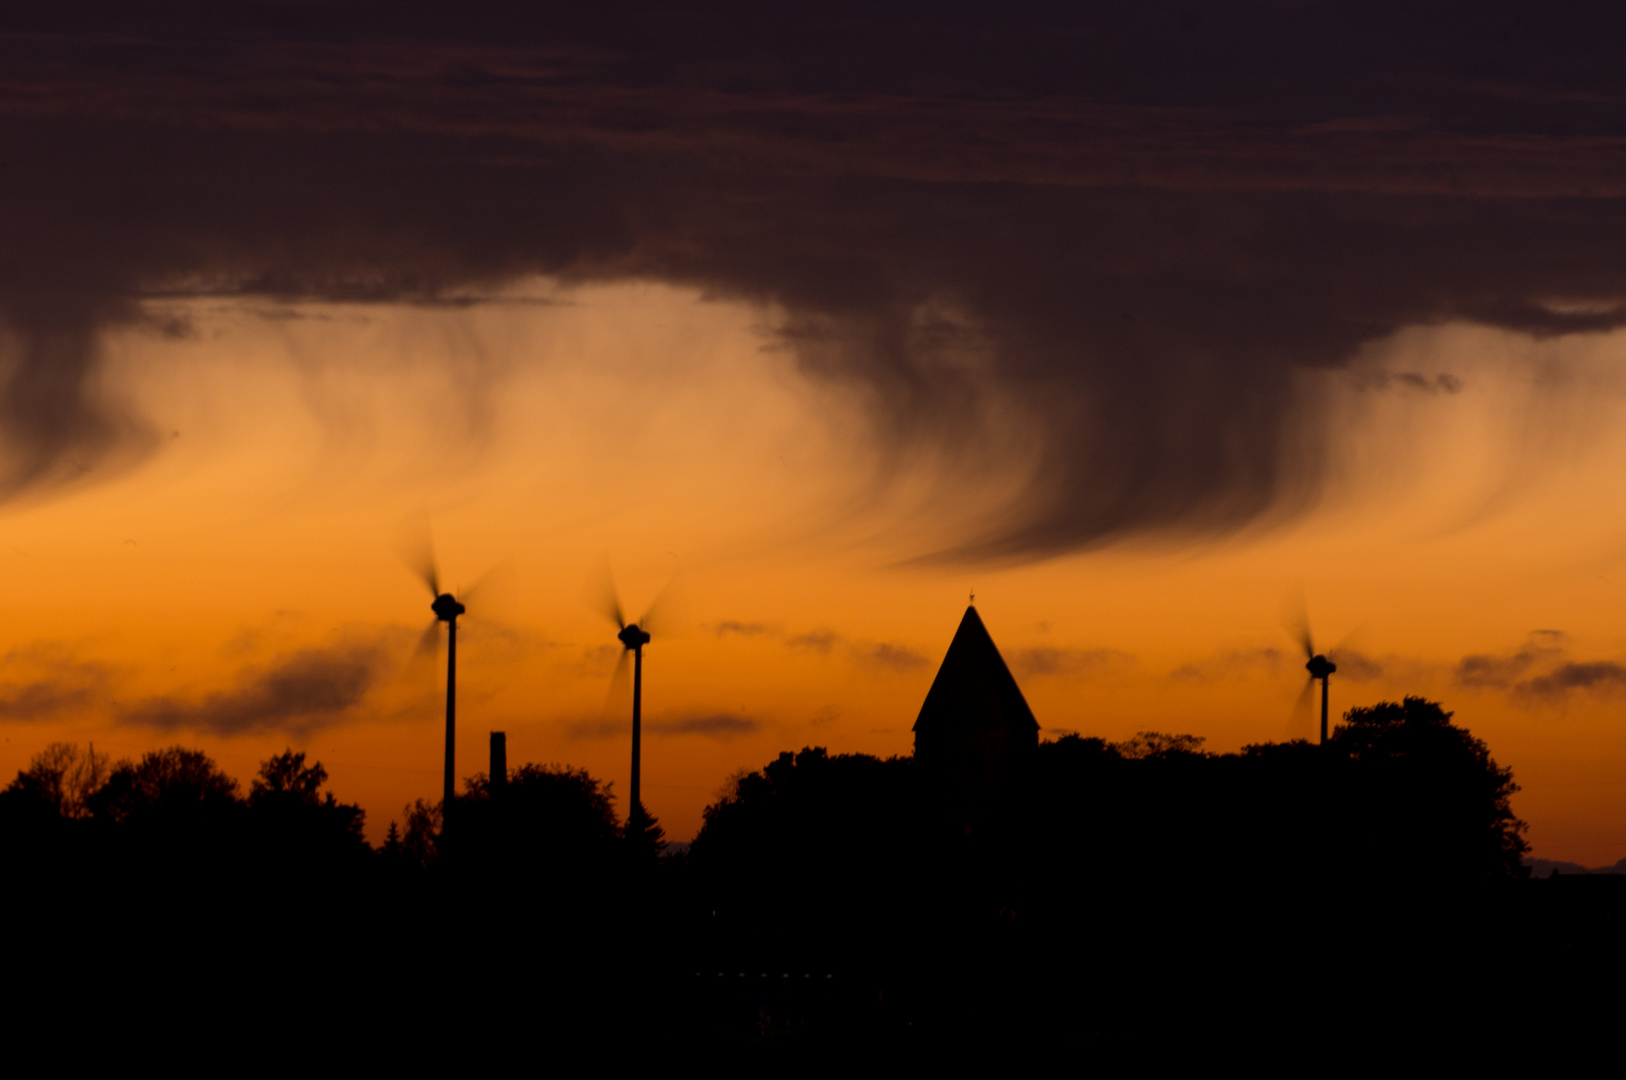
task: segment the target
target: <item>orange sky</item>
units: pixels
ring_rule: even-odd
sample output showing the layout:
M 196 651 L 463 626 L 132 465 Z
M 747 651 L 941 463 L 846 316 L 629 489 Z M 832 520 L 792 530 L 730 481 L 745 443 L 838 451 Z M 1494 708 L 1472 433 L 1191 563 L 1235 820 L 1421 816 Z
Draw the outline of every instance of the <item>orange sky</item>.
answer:
M 1414 692 L 1443 700 L 1516 776 L 1535 855 L 1601 865 L 1626 855 L 1626 746 L 1609 671 L 1570 689 L 1542 675 L 1626 655 L 1618 613 L 1626 596 L 1626 519 L 1610 482 L 1626 459 L 1618 332 L 1544 340 L 1461 324 L 1410 329 L 1372 348 L 1347 372 L 1304 375 L 1301 390 L 1321 426 L 1301 434 L 1305 453 L 1327 453 L 1333 479 L 1308 512 L 1279 514 L 1239 535 L 1132 537 L 1098 550 L 1010 566 L 921 560 L 997 521 L 1037 457 L 1032 425 L 989 390 L 986 425 L 946 451 L 883 450 L 859 396 L 805 376 L 772 332 L 780 314 L 650 283 L 571 289 L 532 279 L 498 301 L 453 308 L 206 300 L 153 306 L 154 324 L 109 336 L 100 392 L 131 404 L 160 437 L 160 450 L 139 462 L 111 463 L 4 510 L 0 552 L 11 569 L 0 693 L 0 769 L 8 775 L 51 740 L 83 740 L 125 757 L 174 741 L 203 748 L 246 784 L 259 761 L 291 743 L 323 761 L 341 798 L 362 803 L 375 841 L 411 799 L 439 795 L 441 715 L 432 673 L 410 670 L 406 656 L 429 617 L 427 596 L 392 552 L 404 523 L 428 514 L 446 579 L 467 584 L 497 566 L 460 639 L 459 773 L 483 769 L 487 732 L 508 731 L 510 761 L 570 762 L 626 788 L 627 721 L 605 713 L 614 629 L 583 600 L 606 558 L 635 614 L 677 575 L 682 632 L 653 641 L 646 658 L 645 800 L 675 840 L 692 837 L 705 804 L 729 774 L 807 744 L 879 754 L 909 753 L 911 724 L 970 591 L 1045 729 L 1124 738 L 1143 728 L 1198 734 L 1216 751 L 1284 736 L 1303 673 L 1281 621 L 1285 602 L 1299 586 L 1328 645 L 1354 629 L 1362 658 L 1333 679 L 1334 710 Z M 243 688 L 308 650 L 376 658 L 366 694 L 344 710 L 267 719 L 242 702 Z M 1501 658 L 1501 685 L 1464 685 L 1458 664 L 1470 654 Z M 1461 393 L 1439 393 L 1383 378 L 1396 371 L 1444 372 L 1462 381 Z M 185 337 L 155 329 L 175 317 L 190 321 Z

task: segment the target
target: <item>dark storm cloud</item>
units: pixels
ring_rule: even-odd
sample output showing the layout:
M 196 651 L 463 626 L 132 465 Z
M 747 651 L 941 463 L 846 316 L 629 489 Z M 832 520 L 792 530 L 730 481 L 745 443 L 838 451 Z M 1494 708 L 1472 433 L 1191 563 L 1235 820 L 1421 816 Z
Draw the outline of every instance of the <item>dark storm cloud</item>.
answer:
M 518 274 L 667 280 L 784 311 L 783 333 L 809 374 L 863 388 L 884 447 L 932 450 L 950 484 L 1002 452 L 982 427 L 991 396 L 1020 409 L 1041 453 L 1038 470 L 982 533 L 943 540 L 954 556 L 1029 557 L 1141 532 L 1215 532 L 1310 504 L 1320 477 L 1316 443 L 1299 439 L 1318 411 L 1294 386 L 1297 370 L 1344 366 L 1362 345 L 1406 326 L 1461 318 L 1539 336 L 1597 332 L 1626 324 L 1626 74 L 1618 63 L 1626 12 L 1603 6 L 1226 3 L 1091 5 L 1069 13 L 1006 4 L 903 11 L 874 5 L 601 7 L 588 14 L 512 5 L 244 4 L 9 6 L 0 24 L 0 315 L 9 327 L 0 403 L 10 493 L 130 463 L 155 444 L 137 417 L 98 393 L 97 331 L 142 317 L 142 298 L 187 294 L 464 304 Z M 1458 388 L 1435 372 L 1397 372 L 1394 387 L 1438 393 Z
M 259 670 L 245 673 L 237 686 L 196 699 L 165 696 L 140 701 L 119 711 L 121 723 L 168 731 L 182 729 L 227 736 L 283 732 L 305 734 L 340 723 L 377 682 L 387 663 L 388 651 L 380 644 L 360 642 L 297 651 Z

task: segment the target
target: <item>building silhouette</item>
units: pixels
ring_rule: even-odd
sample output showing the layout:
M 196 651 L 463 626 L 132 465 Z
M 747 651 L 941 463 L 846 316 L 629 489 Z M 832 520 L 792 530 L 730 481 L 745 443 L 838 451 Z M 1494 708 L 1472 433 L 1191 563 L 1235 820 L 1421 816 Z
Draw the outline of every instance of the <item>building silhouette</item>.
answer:
M 1038 747 L 1039 725 L 974 606 L 968 606 L 914 725 L 914 757 L 926 798 L 942 822 L 970 835 L 993 828 L 1018 799 L 1031 772 Z

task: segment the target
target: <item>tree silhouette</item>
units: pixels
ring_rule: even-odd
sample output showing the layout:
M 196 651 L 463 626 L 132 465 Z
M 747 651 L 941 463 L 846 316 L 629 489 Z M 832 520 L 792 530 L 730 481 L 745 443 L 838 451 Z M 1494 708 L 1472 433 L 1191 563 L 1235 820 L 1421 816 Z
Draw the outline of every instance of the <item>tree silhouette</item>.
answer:
M 106 778 L 109 766 L 105 755 L 80 751 L 75 744 L 54 743 L 35 756 L 0 793 L 0 840 L 12 874 L 24 874 L 37 878 L 58 876 L 68 867 L 77 864 L 84 870 L 83 845 L 89 798 Z
M 702 827 L 689 850 L 689 861 L 705 893 L 707 908 L 739 918 L 742 933 L 782 935 L 789 941 L 850 940 L 895 926 L 902 917 L 926 918 L 916 901 L 931 885 L 920 869 L 930 861 L 929 816 L 916 789 L 912 758 L 879 759 L 865 754 L 830 755 L 824 747 L 807 747 L 796 753 L 782 753 L 760 771 L 739 775 L 718 801 L 704 810 Z
M 260 770 L 251 786 L 250 805 L 286 800 L 312 806 L 320 802 L 320 789 L 327 779 L 326 769 L 318 762 L 308 766 L 304 765 L 306 754 L 290 749 L 262 763 Z
M 567 766 L 527 764 L 510 770 L 505 787 L 495 793 L 486 774 L 478 773 L 466 781 L 466 794 L 459 799 L 460 819 L 454 825 L 461 857 L 490 866 L 502 861 L 510 872 L 535 873 L 545 867 L 585 869 L 611 860 L 622 843 L 609 786 L 592 777 L 586 770 Z
M 1497 765 L 1484 742 L 1451 722 L 1453 714 L 1434 701 L 1408 696 L 1401 703 L 1387 702 L 1349 710 L 1330 738 L 1331 746 L 1354 765 L 1365 818 L 1364 831 L 1367 843 L 1381 847 L 1397 871 L 1427 879 L 1463 881 L 1527 876 L 1522 860 L 1527 851 L 1526 824 L 1514 815 L 1509 798 L 1518 791 L 1511 770 Z
M 1174 755 L 1200 755 L 1204 753 L 1201 748 L 1206 738 L 1187 734 L 1168 734 L 1152 731 L 1140 731 L 1132 738 L 1123 742 L 1112 744 L 1112 748 L 1119 757 L 1131 760 L 1166 757 Z
M 225 888 L 253 858 L 245 831 L 247 807 L 238 794 L 238 784 L 202 752 L 178 746 L 148 752 L 137 762 L 119 762 L 105 785 L 88 799 L 93 825 L 119 866 L 119 874 L 150 889 L 148 904 L 157 904 L 159 894 L 173 897 L 188 890 Z
M 622 835 L 627 845 L 629 854 L 635 862 L 650 862 L 658 858 L 666 847 L 665 834 L 657 819 L 642 806 L 634 806 L 622 828 Z
M 440 851 L 440 835 L 443 818 L 442 805 L 419 798 L 404 808 L 403 814 L 406 825 L 401 841 L 402 856 L 409 865 L 422 869 L 427 868 L 436 861 Z
M 194 822 L 229 814 L 239 806 L 237 782 L 222 772 L 203 752 L 182 747 L 172 747 L 149 752 L 136 763 L 122 762 L 113 771 L 105 785 L 89 799 L 92 815 L 119 824 L 146 824 Z
M 51 743 L 33 758 L 28 768 L 20 771 L 10 788 L 31 793 L 35 797 L 54 807 L 59 815 L 66 819 L 84 819 L 90 816 L 89 799 L 105 784 L 112 772 L 111 760 L 108 755 L 96 752 L 93 743 L 82 751 L 76 743 Z
M 332 792 L 321 792 L 328 776 L 320 761 L 306 765 L 306 754 L 289 749 L 263 762 L 247 800 L 257 860 L 265 870 L 279 876 L 320 873 L 331 874 L 347 867 L 355 869 L 370 850 L 363 833 L 365 813 L 358 805 L 339 803 Z

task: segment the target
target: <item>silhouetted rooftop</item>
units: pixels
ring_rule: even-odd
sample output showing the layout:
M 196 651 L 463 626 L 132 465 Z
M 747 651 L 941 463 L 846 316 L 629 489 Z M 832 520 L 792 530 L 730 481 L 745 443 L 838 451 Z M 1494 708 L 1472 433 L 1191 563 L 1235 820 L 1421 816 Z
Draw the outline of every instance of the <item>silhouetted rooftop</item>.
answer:
M 1002 728 L 1030 739 L 1035 737 L 1039 726 L 1018 686 L 973 605 L 967 608 L 914 725 L 917 742 L 923 730 L 929 735 L 959 734 L 972 729 Z

